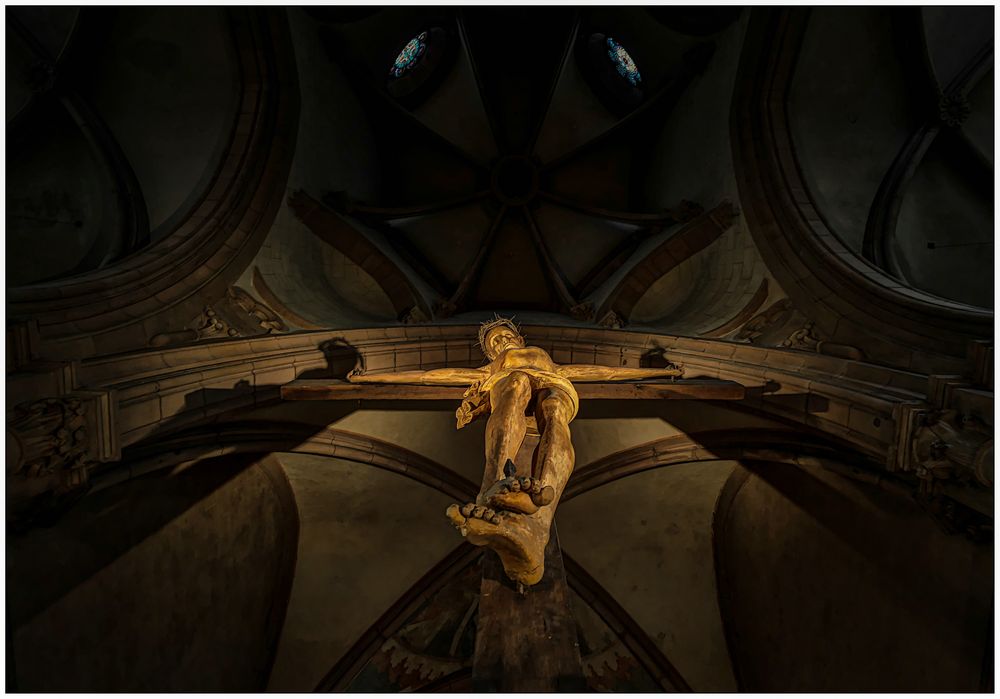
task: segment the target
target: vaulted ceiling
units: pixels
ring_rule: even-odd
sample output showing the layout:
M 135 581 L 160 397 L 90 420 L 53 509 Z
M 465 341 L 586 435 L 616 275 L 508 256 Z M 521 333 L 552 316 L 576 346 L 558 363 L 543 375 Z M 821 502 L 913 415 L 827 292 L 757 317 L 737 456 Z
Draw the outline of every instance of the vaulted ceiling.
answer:
M 787 294 L 794 313 L 772 330 L 779 343 L 810 320 L 820 335 L 859 347 L 862 341 L 796 287 L 801 274 L 770 252 L 763 225 L 743 215 L 751 200 L 738 182 L 749 156 L 732 130 L 752 123 L 735 100 L 752 66 L 746 39 L 752 13 L 736 8 L 293 8 L 266 21 L 241 11 L 209 8 L 19 8 L 8 10 L 8 260 L 15 315 L 25 316 L 72 275 L 81 282 L 139 254 L 167 252 L 192 220 L 232 214 L 199 212 L 224 192 L 219 180 L 253 152 L 233 150 L 249 127 L 293 145 L 285 166 L 260 164 L 262 181 L 285 189 L 251 237 L 257 252 L 240 243 L 239 265 L 217 278 L 252 293 L 291 329 L 475 320 L 495 310 L 546 323 L 644 327 L 684 334 L 734 338 L 750 319 L 769 325 Z M 805 235 L 839 242 L 821 254 L 863 270 L 876 287 L 911 289 L 932 305 L 992 308 L 992 275 L 985 264 L 992 242 L 992 100 L 992 33 L 982 11 L 866 9 L 808 11 L 790 25 L 793 71 L 782 87 L 796 175 L 816 212 Z M 158 320 L 141 343 L 188 337 L 195 313 L 227 289 L 217 284 Z M 611 36 L 630 53 L 641 76 L 634 87 L 597 44 Z M 403 47 L 424 32 L 426 50 L 399 78 L 389 72 Z M 278 93 L 289 102 L 275 127 L 260 109 Z M 251 63 L 253 40 L 273 43 Z M 895 354 L 872 349 L 867 354 L 883 361 Z

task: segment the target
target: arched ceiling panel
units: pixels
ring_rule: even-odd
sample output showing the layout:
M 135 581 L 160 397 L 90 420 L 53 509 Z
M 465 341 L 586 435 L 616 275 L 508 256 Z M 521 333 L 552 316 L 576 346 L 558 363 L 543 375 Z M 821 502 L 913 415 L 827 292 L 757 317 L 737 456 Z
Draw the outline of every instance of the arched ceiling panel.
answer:
M 370 275 L 336 249 L 311 232 L 283 205 L 266 240 L 254 260 L 254 267 L 258 269 L 266 285 L 281 304 L 317 326 L 347 327 L 394 320 L 396 315 L 390 300 Z
M 662 129 L 648 146 L 649 171 L 642 185 L 642 192 L 651 207 L 674 207 L 682 200 L 695 201 L 707 208 L 726 198 L 733 199 L 736 193 L 729 133 L 730 104 L 745 26 L 745 16 L 743 21 L 738 21 L 714 38 L 715 51 L 703 74 L 696 76 L 666 119 Z
M 906 77 L 895 50 L 891 9 L 874 7 L 818 8 L 812 9 L 793 77 L 788 102 L 788 119 L 799 165 L 813 201 L 833 232 L 853 251 L 860 253 L 870 206 L 884 177 L 915 125 L 906 88 Z
M 994 308 L 994 280 L 992 275 L 983 273 L 983 255 L 992 255 L 994 247 L 994 216 L 992 182 L 969 181 L 964 168 L 955 162 L 955 148 L 939 138 L 931 147 L 913 176 L 903 198 L 894 239 L 900 262 L 906 272 L 906 276 L 914 285 L 943 297 L 985 308 Z
M 712 515 L 717 496 L 735 465 L 731 460 L 678 465 L 632 476 L 596 489 L 561 505 L 558 516 L 560 539 L 567 553 L 580 563 L 628 612 L 669 659 L 695 691 L 730 692 L 736 689 L 729 663 L 722 623 L 716 599 L 712 553 Z
M 218 168 L 237 118 L 240 95 L 240 76 L 234 52 L 230 19 L 225 9 L 208 7 L 147 7 L 118 11 L 104 20 L 111 22 L 98 60 L 90 76 L 88 94 L 125 153 L 144 193 L 153 239 L 165 233 L 196 203 Z
M 608 221 L 561 208 L 550 206 L 540 206 L 534 214 L 543 238 L 551 251 L 555 260 L 571 285 L 578 286 L 610 254 L 641 227 L 634 225 Z
M 365 435 L 394 444 L 419 454 L 448 468 L 476 484 L 482 482 L 485 454 L 484 447 L 485 419 L 469 424 L 461 430 L 456 430 L 456 418 L 453 410 L 430 409 L 426 410 L 388 410 L 364 409 L 356 411 L 334 423 L 335 428 Z
M 458 284 L 471 264 L 488 232 L 496 213 L 477 203 L 428 216 L 409 218 L 393 222 L 392 227 L 426 260 L 438 271 L 452 288 Z
M 565 154 L 609 129 L 617 122 L 618 118 L 605 108 L 585 80 L 575 56 L 571 53 L 563 64 L 535 148 L 535 154 L 544 163 Z
M 970 92 L 968 96 L 970 111 L 968 118 L 962 126 L 962 131 L 992 168 L 994 164 L 995 135 L 994 124 L 995 119 L 994 100 L 994 89 L 995 73 L 992 68 L 984 75 Z
M 995 8 L 988 6 L 966 6 L 941 5 L 920 8 L 929 58 L 939 86 L 943 89 L 956 78 L 983 47 L 993 43 Z
M 270 691 L 313 691 L 329 669 L 391 604 L 460 542 L 443 514 L 451 498 L 399 475 L 344 460 L 297 454 L 279 455 L 295 495 L 300 517 L 300 534 L 295 576 L 285 622 L 269 686 Z
M 317 199 L 329 191 L 344 191 L 354 198 L 371 199 L 377 195 L 381 173 L 372 164 L 378 162 L 377 137 L 368 121 L 362 105 L 342 67 L 331 59 L 321 41 L 317 23 L 301 9 L 289 8 L 288 15 L 299 75 L 301 99 L 298 144 L 289 177 L 289 190 L 304 189 Z
M 7 286 L 18 286 L 97 268 L 120 245 L 121 225 L 113 183 L 98 156 L 79 128 L 59 104 L 48 103 L 39 107 L 32 119 L 8 137 L 6 205 Z
M 7 11 L 15 14 L 17 19 L 40 43 L 50 57 L 59 57 L 65 49 L 73 31 L 80 14 L 80 9 L 71 7 L 43 7 L 21 6 L 11 8 Z
M 992 634 L 992 546 L 944 534 L 911 498 L 895 496 L 870 484 L 846 479 L 824 469 L 756 462 L 740 468 L 720 499 L 715 527 L 721 604 L 742 692 L 848 691 L 857 692 L 983 692 L 993 673 L 985 674 L 983 650 Z
M 490 126 L 489 118 L 486 113 L 467 48 L 457 35 L 451 40 L 459 43 L 453 65 L 442 82 L 423 103 L 414 108 L 413 113 L 426 125 L 463 149 L 481 163 L 488 164 L 497 158 L 498 151 Z

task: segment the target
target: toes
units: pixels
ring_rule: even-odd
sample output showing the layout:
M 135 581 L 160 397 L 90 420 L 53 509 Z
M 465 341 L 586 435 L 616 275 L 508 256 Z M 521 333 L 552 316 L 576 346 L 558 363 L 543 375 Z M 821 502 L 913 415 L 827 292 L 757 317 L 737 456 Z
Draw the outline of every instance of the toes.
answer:
M 519 477 L 518 481 L 520 485 L 521 489 L 526 491 L 530 489 L 532 479 L 528 477 Z
M 460 508 L 461 514 L 465 517 L 470 517 L 473 511 L 476 506 L 472 503 L 468 503 Z
M 536 503 L 542 506 L 550 504 L 554 499 L 555 494 L 554 489 L 550 486 L 545 486 L 540 488 L 538 495 L 533 499 Z
M 521 488 L 520 483 L 518 479 L 514 478 L 515 479 L 511 479 L 510 488 L 510 492 L 520 492 Z
M 510 488 L 505 485 L 504 485 L 499 488 L 498 492 L 501 494 L 506 494 L 510 492 Z
M 477 504 L 472 511 L 472 517 L 482 519 L 487 509 L 483 506 Z
M 531 493 L 536 496 L 541 490 L 542 487 L 539 481 L 533 480 L 531 487 Z

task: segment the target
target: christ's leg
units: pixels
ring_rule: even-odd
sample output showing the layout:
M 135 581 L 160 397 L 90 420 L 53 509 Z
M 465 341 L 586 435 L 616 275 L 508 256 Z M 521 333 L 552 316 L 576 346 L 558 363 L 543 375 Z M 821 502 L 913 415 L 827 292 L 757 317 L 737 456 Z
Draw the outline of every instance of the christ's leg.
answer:
M 556 506 L 573 469 L 575 456 L 570 438 L 569 423 L 573 415 L 573 403 L 569 396 L 557 389 L 550 389 L 539 395 L 536 418 L 541 429 L 538 458 L 541 480 L 551 487 L 551 507 L 538 508 L 531 514 L 499 510 L 480 504 L 469 503 L 461 507 L 453 505 L 448 508 L 447 514 L 451 521 L 471 543 L 491 548 L 498 553 L 508 576 L 517 582 L 531 586 L 541 580 L 544 570 L 544 552 Z
M 525 409 L 531 397 L 530 377 L 520 372 L 514 372 L 491 390 L 491 413 L 486 430 L 486 467 L 477 503 L 493 509 L 531 515 L 541 506 L 550 504 L 555 492 L 541 480 L 524 473 L 519 474 L 505 473 L 505 465 L 513 461 L 522 443 L 526 430 Z
M 530 378 L 525 374 L 520 372 L 513 372 L 490 390 L 491 413 L 486 426 L 486 457 L 484 473 L 480 495 L 484 493 L 495 483 L 505 477 L 504 466 L 508 460 L 513 460 L 519 449 L 526 433 L 525 411 L 531 396 Z
M 539 396 L 536 411 L 536 417 L 541 435 L 539 444 L 537 457 L 540 480 L 555 490 L 551 499 L 553 512 L 573 470 L 575 462 L 575 454 L 571 439 L 569 424 L 574 414 L 574 405 L 572 400 L 564 391 L 555 388 L 547 390 Z

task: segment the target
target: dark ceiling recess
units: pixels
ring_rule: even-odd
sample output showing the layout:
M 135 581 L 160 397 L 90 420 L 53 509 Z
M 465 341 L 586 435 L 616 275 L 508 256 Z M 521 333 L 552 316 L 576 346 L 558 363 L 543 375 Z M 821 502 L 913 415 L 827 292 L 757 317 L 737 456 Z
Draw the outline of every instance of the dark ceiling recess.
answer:
M 734 22 L 739 16 L 742 8 L 736 7 L 647 7 L 646 11 L 658 22 L 679 33 L 691 36 L 707 36 L 720 32 Z
M 386 71 L 388 75 L 386 86 L 387 92 L 402 104 L 411 108 L 416 106 L 432 93 L 438 87 L 453 65 L 456 54 L 456 41 L 453 33 L 440 26 L 436 26 L 420 32 L 401 43 L 386 62 Z
M 556 7 L 507 7 L 479 7 L 462 11 L 460 16 L 482 88 L 485 105 L 493 123 L 497 144 L 501 152 L 528 154 L 548 106 L 550 96 L 574 19 L 574 8 Z
M 641 61 L 631 55 L 627 42 L 623 44 L 619 39 L 599 32 L 577 38 L 576 51 L 581 71 L 591 88 L 606 107 L 615 115 L 624 115 L 636 108 L 644 98 L 644 84 L 641 78 L 641 70 L 628 71 L 622 59 L 634 61 L 632 68 L 641 67 Z
M 647 238 L 701 213 L 701 207 L 689 202 L 672 209 L 646 210 L 642 189 L 644 160 L 678 98 L 712 58 L 712 41 L 700 43 L 671 57 L 665 65 L 650 65 L 649 75 L 641 75 L 643 57 L 631 47 L 678 39 L 652 21 L 633 34 L 620 26 L 602 28 L 592 23 L 581 31 L 582 16 L 571 8 L 465 7 L 452 14 L 385 11 L 367 23 L 364 33 L 353 27 L 321 27 L 324 43 L 357 94 L 376 139 L 380 179 L 377 203 L 355 200 L 350 191 L 318 194 L 326 206 L 382 234 L 384 240 L 437 297 L 429 299 L 431 316 L 440 319 L 464 312 L 532 310 L 564 314 L 582 321 L 601 321 L 593 295 Z M 440 73 L 444 90 L 414 107 L 394 97 L 393 87 L 407 80 L 436 80 Z M 550 109 L 566 109 L 567 104 L 582 105 L 574 119 L 584 126 L 598 125 L 564 142 L 545 122 Z M 599 36 L 599 52 L 583 58 L 607 84 L 593 88 L 577 78 L 575 51 L 593 35 Z M 460 129 L 480 118 L 493 136 L 492 152 L 468 151 Z M 440 27 L 455 55 L 434 63 L 435 29 Z M 608 99 L 610 114 L 591 97 L 596 88 Z M 440 119 L 442 103 L 449 107 L 448 119 Z M 398 57 L 398 77 L 389 77 Z M 468 70 L 459 70 L 460 59 L 467 62 Z M 625 50 L 606 41 L 612 36 Z

